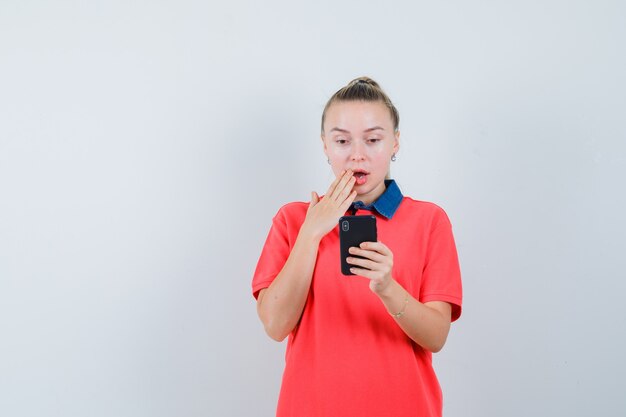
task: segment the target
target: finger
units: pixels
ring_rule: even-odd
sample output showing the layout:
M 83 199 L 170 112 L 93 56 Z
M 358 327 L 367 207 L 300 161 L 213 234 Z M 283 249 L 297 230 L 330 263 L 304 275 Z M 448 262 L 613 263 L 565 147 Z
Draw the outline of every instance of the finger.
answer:
M 341 175 L 337 177 L 336 181 L 333 185 L 335 186 L 331 189 L 329 189 L 329 199 L 332 199 L 334 202 L 338 197 L 339 193 L 345 188 L 345 183 L 349 178 L 351 174 L 348 170 L 343 171 Z
M 369 279 L 372 283 L 376 283 L 376 285 L 380 285 L 384 283 L 386 278 L 382 275 L 380 271 L 374 271 L 362 268 L 357 267 L 353 267 L 349 269 L 353 274 Z
M 315 206 L 319 201 L 319 196 L 314 190 L 311 194 L 311 202 L 309 208 L 311 208 Z
M 353 201 L 356 199 L 357 195 L 356 191 L 353 190 L 354 184 L 356 181 L 354 178 L 349 180 L 349 181 L 345 188 L 336 196 L 334 200 L 340 209 L 341 209 L 345 212 Z
M 380 264 L 376 262 L 366 259 L 354 257 L 347 257 L 346 262 L 351 265 L 365 269 L 373 271 L 373 270 L 377 270 Z
M 346 212 L 352 203 L 355 199 L 357 195 L 357 192 L 353 190 L 344 201 L 340 204 L 339 208 L 341 212 Z
M 381 254 L 378 252 L 370 250 L 361 249 L 357 247 L 349 247 L 349 253 L 356 256 L 360 256 L 366 258 L 375 262 L 381 263 L 385 261 L 386 255 Z
M 373 271 L 367 269 L 356 267 L 350 267 L 350 272 L 358 276 L 359 276 L 372 280 L 377 278 L 377 277 Z
M 336 201 L 340 202 L 341 203 L 346 200 L 353 191 L 354 185 L 356 183 L 356 179 L 354 176 L 349 179 L 347 183 L 344 187 L 340 192 L 338 196 Z
M 333 191 L 334 191 L 339 182 L 344 175 L 346 171 L 344 170 L 336 177 L 329 187 L 327 191 L 326 196 L 331 196 Z
M 381 242 L 377 241 L 378 242 L 365 242 L 361 243 L 360 248 L 361 249 L 375 251 L 383 255 L 388 256 L 392 256 L 393 254 L 389 248 Z
M 353 183 L 357 179 L 355 179 L 351 170 L 347 170 L 341 177 L 331 194 L 331 198 L 334 200 L 338 200 L 343 190 L 349 187 L 348 193 L 352 189 Z

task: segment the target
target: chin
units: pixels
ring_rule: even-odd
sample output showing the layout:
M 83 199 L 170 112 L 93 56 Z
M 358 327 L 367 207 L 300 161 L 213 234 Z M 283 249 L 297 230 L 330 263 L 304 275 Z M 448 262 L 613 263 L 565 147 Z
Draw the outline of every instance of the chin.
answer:
M 357 193 L 357 197 L 369 194 L 373 191 L 375 187 L 371 187 L 366 184 L 360 186 L 356 186 L 353 188 Z

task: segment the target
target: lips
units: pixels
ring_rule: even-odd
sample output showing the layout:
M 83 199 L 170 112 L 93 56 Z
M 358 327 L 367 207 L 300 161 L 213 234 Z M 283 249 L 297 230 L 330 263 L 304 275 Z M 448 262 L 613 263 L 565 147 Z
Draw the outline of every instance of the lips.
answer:
M 355 169 L 353 172 L 353 176 L 355 177 L 356 181 L 356 185 L 362 185 L 366 183 L 368 178 L 369 172 L 359 169 Z

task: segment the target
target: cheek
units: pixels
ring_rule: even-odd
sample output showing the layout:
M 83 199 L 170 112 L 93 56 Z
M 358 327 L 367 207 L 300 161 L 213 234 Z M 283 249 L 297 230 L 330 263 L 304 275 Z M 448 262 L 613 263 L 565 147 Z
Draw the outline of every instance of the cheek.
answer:
M 329 154 L 329 156 L 330 166 L 333 172 L 336 176 L 340 174 L 343 169 L 345 169 L 345 158 L 339 158 L 335 156 Z
M 334 148 L 328 148 L 326 154 L 330 163 L 331 168 L 335 176 L 338 176 L 344 168 L 345 162 L 345 157 L 338 149 Z
M 377 164 L 384 163 L 388 159 L 389 153 L 387 149 L 383 147 L 375 147 L 370 150 L 369 155 L 370 159 Z
M 329 148 L 327 152 L 328 157 L 331 161 L 342 161 L 346 159 L 346 158 L 350 156 L 350 151 L 347 147 L 343 148 L 333 147 L 334 148 Z
M 379 170 L 387 172 L 389 168 L 391 161 L 391 154 L 385 150 L 378 150 L 370 155 L 370 159 L 372 166 L 377 168 Z

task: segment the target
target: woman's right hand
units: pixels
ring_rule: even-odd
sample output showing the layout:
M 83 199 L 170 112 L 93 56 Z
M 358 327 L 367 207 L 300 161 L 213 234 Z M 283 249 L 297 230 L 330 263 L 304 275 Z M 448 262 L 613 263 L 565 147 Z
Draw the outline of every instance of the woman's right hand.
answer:
M 330 186 L 327 192 L 321 200 L 316 192 L 312 192 L 311 202 L 307 212 L 305 220 L 302 226 L 302 231 L 309 233 L 314 238 L 320 240 L 336 226 L 340 217 L 346 212 L 358 194 L 353 189 L 356 180 L 351 170 L 345 170 L 336 178 Z

